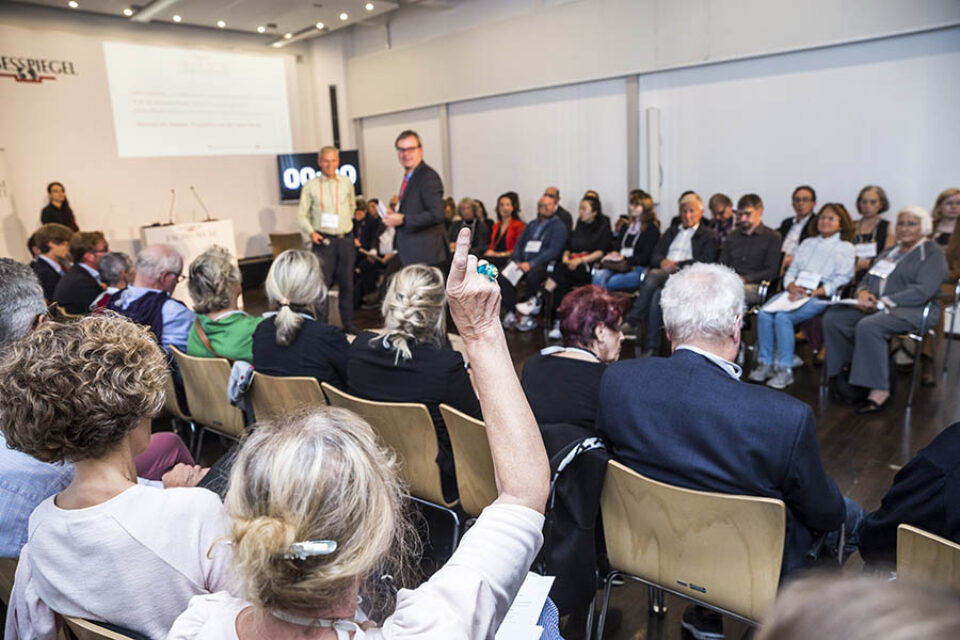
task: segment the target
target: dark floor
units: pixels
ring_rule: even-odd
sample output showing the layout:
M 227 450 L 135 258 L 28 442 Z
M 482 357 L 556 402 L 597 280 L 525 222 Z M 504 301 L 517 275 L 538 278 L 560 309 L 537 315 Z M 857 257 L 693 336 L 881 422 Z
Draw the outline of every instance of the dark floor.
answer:
M 905 409 L 909 375 L 900 373 L 898 392 L 890 407 L 881 413 L 868 416 L 855 415 L 850 406 L 832 402 L 819 388 L 820 368 L 809 364 L 796 370 L 796 382 L 788 391 L 812 407 L 818 419 L 818 435 L 825 466 L 843 493 L 860 503 L 868 511 L 876 508 L 898 469 L 942 430 L 960 418 L 960 404 L 957 391 L 960 372 L 960 344 L 955 344 L 951 352 L 949 377 L 940 378 L 935 388 L 918 388 L 910 414 Z M 623 620 L 619 631 L 607 637 L 617 639 L 646 638 L 647 612 L 647 587 L 628 581 L 625 585 L 614 589 L 610 605 L 623 611 Z M 668 616 L 664 619 L 651 618 L 650 638 L 665 639 L 682 638 L 679 621 L 685 605 L 682 600 L 667 596 Z M 544 346 L 542 331 L 527 333 L 508 332 L 507 339 L 518 373 L 526 359 Z M 359 310 L 354 321 L 358 330 L 380 326 L 379 310 Z M 262 292 L 248 291 L 244 294 L 246 309 L 257 315 L 265 310 L 266 303 Z M 207 464 L 221 454 L 221 445 L 216 438 L 208 438 L 200 462 Z M 856 554 L 846 565 L 845 572 L 859 572 L 863 564 Z M 743 625 L 730 625 L 727 630 L 727 638 L 741 637 Z M 633 354 L 633 342 L 624 342 L 624 358 Z M 580 637 L 569 633 L 568 640 Z

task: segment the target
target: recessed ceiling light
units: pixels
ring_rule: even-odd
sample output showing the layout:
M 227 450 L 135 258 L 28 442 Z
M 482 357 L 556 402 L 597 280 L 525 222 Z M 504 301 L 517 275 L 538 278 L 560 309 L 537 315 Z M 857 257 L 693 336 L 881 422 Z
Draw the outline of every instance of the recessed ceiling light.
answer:
M 182 19 L 180 15 L 174 15 L 173 14 L 172 19 L 175 23 L 177 23 L 181 22 Z
M 368 11 L 373 11 L 374 9 L 375 8 L 373 3 L 371 2 L 367 2 L 365 5 L 365 9 Z
M 322 30 L 324 27 L 325 26 L 323 22 L 317 22 L 316 25 L 315 25 L 318 30 Z
M 257 32 L 260 33 L 264 33 L 266 29 L 265 28 L 265 27 L 261 25 L 257 27 Z
M 341 20 L 345 20 L 351 16 L 348 16 L 346 11 L 345 11 L 339 15 Z
M 219 20 L 217 23 L 217 27 L 220 28 L 225 28 L 226 24 L 227 23 L 223 20 Z
M 70 8 L 76 9 L 80 6 L 76 0 L 71 0 L 67 3 Z
M 281 48 L 283 45 L 283 43 L 279 41 L 277 42 L 275 42 L 271 45 L 275 48 Z
M 285 33 L 283 37 L 285 38 L 283 39 L 291 39 L 293 35 L 292 33 Z
M 132 16 L 134 12 L 132 8 L 126 8 L 123 10 L 123 14 L 128 17 Z

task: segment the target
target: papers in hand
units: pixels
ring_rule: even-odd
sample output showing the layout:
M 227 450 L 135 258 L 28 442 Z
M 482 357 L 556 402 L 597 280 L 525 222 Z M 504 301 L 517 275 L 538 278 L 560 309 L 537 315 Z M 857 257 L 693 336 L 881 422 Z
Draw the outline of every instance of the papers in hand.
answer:
M 544 629 L 537 624 L 554 580 L 553 576 L 542 576 L 532 573 L 528 573 L 504 619 L 495 635 L 495 640 L 539 640 Z
M 386 218 L 388 214 L 387 210 L 383 203 L 378 201 L 377 206 L 377 210 L 378 216 L 382 219 Z
M 523 277 L 524 273 L 515 261 L 510 261 L 507 265 L 501 272 L 501 277 L 505 278 L 511 285 L 516 286 L 520 279 Z
M 791 301 L 788 292 L 784 291 L 776 295 L 763 305 L 762 310 L 771 313 L 790 311 L 798 309 L 811 299 L 808 297 L 801 297 L 796 300 Z

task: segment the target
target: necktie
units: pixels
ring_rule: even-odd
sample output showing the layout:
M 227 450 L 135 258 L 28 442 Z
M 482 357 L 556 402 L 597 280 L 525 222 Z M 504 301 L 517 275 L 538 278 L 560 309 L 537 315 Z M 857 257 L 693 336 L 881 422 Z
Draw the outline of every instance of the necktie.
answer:
M 404 193 L 410 178 L 410 173 L 406 173 L 403 178 L 398 198 L 402 201 Z

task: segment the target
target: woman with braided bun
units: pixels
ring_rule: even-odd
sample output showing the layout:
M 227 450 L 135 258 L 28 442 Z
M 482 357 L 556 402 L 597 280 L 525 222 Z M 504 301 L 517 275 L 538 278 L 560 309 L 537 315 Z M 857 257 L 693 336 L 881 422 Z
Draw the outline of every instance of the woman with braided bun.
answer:
M 478 387 L 500 496 L 482 512 L 448 562 L 425 583 L 414 589 L 400 588 L 394 606 L 377 597 L 384 589 L 368 588 L 386 574 L 399 578 L 415 538 L 403 512 L 406 495 L 393 454 L 380 445 L 368 423 L 346 410 L 322 407 L 260 425 L 242 445 L 232 473 L 226 504 L 235 571 L 243 584 L 241 599 L 224 593 L 195 597 L 171 629 L 169 640 L 270 640 L 493 639 L 542 542 L 543 511 L 549 490 L 549 464 L 533 414 L 525 400 L 513 366 L 499 320 L 499 286 L 477 271 L 477 258 L 469 255 L 470 231 L 464 228 L 459 235 L 448 287 L 452 315 L 463 337 Z M 434 268 L 410 267 L 399 273 L 387 299 L 411 303 L 435 323 L 434 303 L 443 310 L 442 288 L 437 302 L 436 282 L 442 280 Z M 426 340 L 402 337 L 405 347 L 384 348 L 390 364 L 416 361 Z M 396 340 L 400 330 L 388 317 L 387 327 L 372 339 Z M 364 619 L 360 611 L 384 611 L 385 619 L 378 625 Z M 431 304 L 408 301 L 410 294 L 427 298 Z M 353 344 L 370 343 L 368 335 Z
M 362 398 L 378 401 L 424 403 L 428 408 L 437 433 L 439 449 L 437 460 L 442 476 L 444 491 L 448 498 L 456 498 L 456 489 L 453 456 L 448 434 L 439 409 L 442 402 L 476 418 L 481 418 L 480 405 L 471 383 L 463 357 L 448 345 L 445 326 L 447 300 L 444 290 L 444 278 L 439 269 L 419 264 L 408 266 L 396 273 L 389 286 L 381 308 L 385 326 L 380 330 L 360 333 L 348 351 L 348 392 Z
M 273 262 L 267 276 L 265 288 L 272 311 L 264 314 L 264 319 L 253 333 L 253 364 L 256 371 L 275 376 L 299 376 L 314 377 L 321 382 L 327 382 L 341 389 L 346 389 L 347 372 L 346 367 L 348 344 L 344 332 L 320 320 L 328 292 L 324 282 L 319 258 L 312 252 L 291 249 L 283 252 Z

